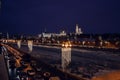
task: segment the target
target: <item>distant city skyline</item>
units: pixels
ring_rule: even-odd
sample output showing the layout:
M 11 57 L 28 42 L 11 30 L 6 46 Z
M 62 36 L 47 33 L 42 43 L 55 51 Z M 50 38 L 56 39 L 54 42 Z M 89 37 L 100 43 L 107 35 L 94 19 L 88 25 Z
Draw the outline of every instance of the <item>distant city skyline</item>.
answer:
M 69 33 L 70 32 L 75 32 L 76 23 L 77 24 L 79 24 L 79 26 L 85 34 L 86 33 L 120 33 L 119 31 L 120 27 L 120 20 L 119 22 L 120 16 L 120 4 L 119 6 L 120 1 L 118 0 L 75 0 L 64 1 L 48 0 L 34 0 L 36 1 L 30 0 L 14 0 L 10 1 L 6 0 L 2 0 L 1 14 L 0 19 L 0 32 L 24 34 L 38 34 L 44 32 L 46 28 L 47 33 L 48 32 L 51 32 L 58 33 L 62 30 L 64 30 Z

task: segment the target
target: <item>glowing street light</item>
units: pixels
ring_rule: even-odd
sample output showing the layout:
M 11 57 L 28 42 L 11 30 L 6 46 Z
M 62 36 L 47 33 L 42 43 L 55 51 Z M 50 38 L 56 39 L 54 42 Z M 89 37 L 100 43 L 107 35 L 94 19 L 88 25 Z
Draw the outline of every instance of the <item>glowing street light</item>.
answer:
M 21 40 L 17 40 L 17 45 L 20 50 L 21 47 Z
M 69 48 L 67 47 L 72 47 L 71 43 L 70 42 L 66 42 L 62 44 L 62 47 Z
M 28 47 L 30 52 L 32 52 L 33 48 L 33 41 L 32 40 L 28 40 Z
M 62 60 L 61 58 L 62 61 L 62 64 L 61 65 L 64 72 L 66 68 L 70 63 L 71 61 L 71 46 L 72 46 L 70 42 L 66 42 L 62 44 L 62 49 L 61 50 L 62 54 L 61 52 L 62 58 L 61 56 Z

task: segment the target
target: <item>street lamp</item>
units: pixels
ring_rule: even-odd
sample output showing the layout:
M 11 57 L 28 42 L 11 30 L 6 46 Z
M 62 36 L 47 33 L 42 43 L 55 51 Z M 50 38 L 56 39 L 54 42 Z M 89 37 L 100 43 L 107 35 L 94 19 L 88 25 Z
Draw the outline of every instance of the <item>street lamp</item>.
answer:
M 21 40 L 17 40 L 17 45 L 20 50 L 21 47 Z
M 66 67 L 70 64 L 71 60 L 71 46 L 72 46 L 70 42 L 65 42 L 62 44 L 61 53 L 62 51 L 61 56 L 62 54 L 61 59 L 62 57 L 61 61 L 62 59 L 61 63 L 62 61 L 61 67 L 62 65 L 62 70 L 65 71 Z
M 32 40 L 28 40 L 28 47 L 30 52 L 32 52 L 33 48 L 33 41 Z

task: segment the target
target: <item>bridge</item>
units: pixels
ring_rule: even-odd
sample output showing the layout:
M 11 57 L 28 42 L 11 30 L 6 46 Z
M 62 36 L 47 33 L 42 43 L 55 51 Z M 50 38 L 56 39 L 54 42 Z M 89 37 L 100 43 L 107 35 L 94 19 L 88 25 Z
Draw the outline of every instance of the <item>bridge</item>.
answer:
M 41 79 L 48 80 L 84 80 L 83 78 L 75 75 L 69 74 L 71 73 L 64 72 L 60 69 L 56 69 L 58 68 L 52 66 L 38 58 L 29 54 L 29 53 L 24 52 L 10 45 L 6 44 L 0 44 L 4 47 L 2 47 L 4 50 L 3 54 L 5 59 L 5 61 L 7 68 L 9 76 L 9 79 L 12 80 L 16 79 L 23 80 L 23 79 L 27 80 L 31 79 L 32 80 L 36 80 L 40 79 L 43 80 Z
M 10 43 L 2 44 L 3 48 L 4 47 L 6 55 L 8 55 L 7 57 L 5 60 L 7 64 L 8 68 L 10 79 L 13 80 L 13 78 L 18 78 L 21 80 L 24 78 L 28 79 L 37 80 L 42 79 L 49 80 L 85 80 L 92 79 L 93 77 L 104 73 L 113 71 L 118 70 L 120 69 L 120 59 L 119 52 L 112 52 L 100 50 L 81 49 L 76 48 L 72 48 L 71 51 L 71 63 L 67 66 L 65 67 L 65 71 L 62 70 L 61 61 L 61 54 L 62 48 L 58 46 L 44 45 L 34 45 L 36 44 L 31 45 L 32 44 L 30 41 L 30 45 L 26 44 L 20 43 L 22 44 L 18 46 L 18 44 L 16 43 Z M 12 74 L 14 75 L 10 75 L 11 74 L 10 71 L 14 72 L 16 72 Z M 11 59 L 7 60 L 9 58 Z M 9 69 L 10 67 L 10 70 Z

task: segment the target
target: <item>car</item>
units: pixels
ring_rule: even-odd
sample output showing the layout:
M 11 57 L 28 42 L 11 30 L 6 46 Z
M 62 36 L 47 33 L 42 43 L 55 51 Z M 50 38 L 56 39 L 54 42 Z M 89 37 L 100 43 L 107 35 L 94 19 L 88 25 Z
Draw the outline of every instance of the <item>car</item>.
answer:
M 23 66 L 28 66 L 29 65 L 28 62 L 26 62 L 22 60 L 21 59 L 20 64 Z
M 33 76 L 37 73 L 33 70 L 27 70 L 27 74 L 31 76 Z
M 37 72 L 41 72 L 42 68 L 43 67 L 37 66 L 36 65 L 35 69 Z
M 49 72 L 44 72 L 43 76 L 44 74 L 44 77 L 50 77 L 51 73 Z
M 28 78 L 28 74 L 24 72 L 20 72 L 20 75 L 19 73 L 20 80 L 26 80 Z
M 17 68 L 16 69 L 16 74 L 18 75 L 26 68 L 22 66 Z

